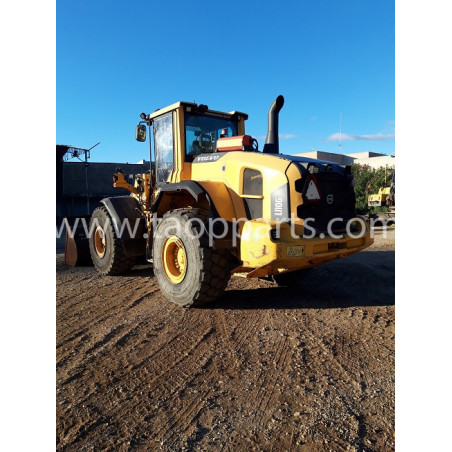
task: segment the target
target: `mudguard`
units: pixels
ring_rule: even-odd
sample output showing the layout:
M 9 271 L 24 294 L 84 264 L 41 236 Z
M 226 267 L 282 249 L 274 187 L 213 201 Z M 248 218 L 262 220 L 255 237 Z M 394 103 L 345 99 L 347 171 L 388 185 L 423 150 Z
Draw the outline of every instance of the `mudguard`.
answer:
M 145 237 L 146 229 L 145 220 L 137 200 L 131 196 L 119 196 L 117 197 L 105 198 L 100 201 L 106 208 L 121 234 L 120 237 L 122 239 L 125 252 L 128 257 L 139 256 L 145 255 L 146 243 Z
M 175 193 L 185 191 L 191 195 L 195 201 L 199 201 L 200 195 L 204 195 L 209 204 L 210 212 L 212 218 L 217 218 L 221 217 L 227 221 L 232 221 L 233 218 L 237 218 L 236 211 L 238 205 L 243 206 L 243 201 L 233 199 L 230 191 L 224 183 L 216 181 L 207 181 L 197 182 L 189 180 L 184 180 L 178 183 L 169 183 L 160 187 L 160 192 L 153 206 L 153 211 L 157 211 L 160 203 L 165 195 L 172 192 Z
M 156 200 L 153 206 L 153 211 L 157 211 L 160 203 L 166 193 L 186 191 L 193 197 L 195 201 L 199 201 L 199 195 L 205 195 L 210 207 L 211 212 L 215 218 L 218 214 L 218 213 L 209 195 L 205 189 L 198 183 L 190 180 L 187 180 L 176 183 L 168 183 L 163 185 L 159 187 L 160 191 Z
M 184 190 L 188 191 L 193 197 L 197 202 L 200 194 L 206 193 L 204 189 L 196 182 L 191 180 L 185 180 L 177 183 L 168 183 L 163 185 L 159 187 L 161 192 L 176 192 Z

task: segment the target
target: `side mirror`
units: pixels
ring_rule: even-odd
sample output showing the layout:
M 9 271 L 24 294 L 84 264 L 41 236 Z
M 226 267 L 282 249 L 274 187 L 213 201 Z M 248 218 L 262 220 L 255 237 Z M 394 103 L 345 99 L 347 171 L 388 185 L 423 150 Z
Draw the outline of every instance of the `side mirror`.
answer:
M 144 124 L 138 124 L 136 127 L 135 137 L 137 141 L 142 142 L 144 142 L 146 139 L 146 125 Z

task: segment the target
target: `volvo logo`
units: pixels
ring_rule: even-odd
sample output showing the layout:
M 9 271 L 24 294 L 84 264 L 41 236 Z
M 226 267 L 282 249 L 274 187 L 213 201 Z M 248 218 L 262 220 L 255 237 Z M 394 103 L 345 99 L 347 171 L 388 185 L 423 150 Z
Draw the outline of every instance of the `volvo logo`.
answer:
M 328 204 L 330 205 L 333 204 L 334 199 L 333 194 L 328 194 L 326 199 Z

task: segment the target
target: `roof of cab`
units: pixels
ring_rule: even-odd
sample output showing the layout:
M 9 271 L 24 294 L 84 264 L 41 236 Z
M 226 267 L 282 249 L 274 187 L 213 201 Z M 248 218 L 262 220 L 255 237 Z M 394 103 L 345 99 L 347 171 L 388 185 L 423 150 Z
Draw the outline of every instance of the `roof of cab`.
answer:
M 161 109 L 158 109 L 148 115 L 146 119 L 152 119 L 156 117 L 179 108 L 182 105 L 187 106 L 191 106 L 195 108 L 199 106 L 195 103 L 181 101 L 170 105 Z M 222 112 L 214 110 L 208 109 L 207 113 L 219 114 L 224 115 L 239 115 L 243 116 L 246 121 L 248 119 L 248 115 L 245 113 L 237 111 L 226 112 Z

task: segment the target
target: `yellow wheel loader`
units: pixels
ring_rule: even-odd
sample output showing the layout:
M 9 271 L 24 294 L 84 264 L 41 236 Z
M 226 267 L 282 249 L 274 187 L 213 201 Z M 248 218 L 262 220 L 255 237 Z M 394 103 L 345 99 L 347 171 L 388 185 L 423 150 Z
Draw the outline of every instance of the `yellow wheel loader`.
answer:
M 368 195 L 368 191 L 373 179 L 368 182 L 366 186 L 366 191 L 367 203 L 369 207 L 386 207 L 390 210 L 386 212 L 373 213 L 368 216 L 372 219 L 374 225 L 390 226 L 395 224 L 395 170 L 393 173 L 390 186 L 386 186 L 386 168 L 385 171 L 385 186 L 379 188 L 378 193 Z
M 128 271 L 137 259 L 145 258 L 151 263 L 163 295 L 170 301 L 184 307 L 213 301 L 222 294 L 231 275 L 266 278 L 285 285 L 292 284 L 303 278 L 312 267 L 352 254 L 372 245 L 368 218 L 355 216 L 355 197 L 351 167 L 279 153 L 278 116 L 284 102 L 283 96 L 277 96 L 268 113 L 268 133 L 262 151 L 258 148 L 258 141 L 245 133 L 246 113 L 235 111 L 226 113 L 209 109 L 206 105 L 184 102 L 179 102 L 149 114 L 142 113 L 136 129 L 136 140 L 144 142 L 148 133 L 151 150 L 151 167 L 149 173 L 135 176 L 134 184 L 129 183 L 119 169 L 113 177 L 114 186 L 129 189 L 131 195 L 103 199 L 101 208 L 96 209 L 91 218 L 89 243 L 92 259 L 98 271 L 106 276 Z

